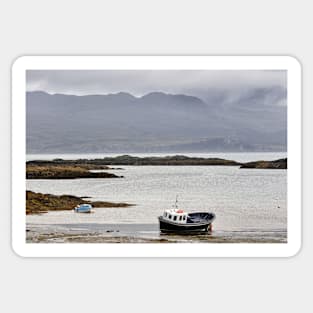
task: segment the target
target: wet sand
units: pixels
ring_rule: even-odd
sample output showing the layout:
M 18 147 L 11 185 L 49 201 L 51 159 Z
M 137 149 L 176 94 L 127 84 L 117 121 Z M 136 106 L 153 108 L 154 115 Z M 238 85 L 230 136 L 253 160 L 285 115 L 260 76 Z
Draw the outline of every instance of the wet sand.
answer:
M 252 229 L 246 230 L 233 230 L 229 231 L 215 230 L 209 233 L 187 235 L 165 234 L 160 234 L 158 224 L 81 224 L 52 224 L 48 225 L 44 224 L 27 224 L 26 231 L 26 242 L 29 243 L 287 243 L 287 231 L 281 229 L 265 230 Z

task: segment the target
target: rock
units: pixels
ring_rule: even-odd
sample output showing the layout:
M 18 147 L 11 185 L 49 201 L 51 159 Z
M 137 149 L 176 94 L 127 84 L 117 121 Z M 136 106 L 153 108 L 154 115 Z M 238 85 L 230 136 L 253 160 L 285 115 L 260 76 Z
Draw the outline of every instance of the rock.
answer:
M 102 172 L 91 172 L 88 165 L 86 168 L 85 166 L 58 164 L 54 165 L 53 163 L 49 163 L 45 165 L 38 163 L 39 164 L 34 163 L 28 164 L 27 162 L 26 169 L 26 179 L 64 179 L 87 178 L 121 178 L 121 176 L 118 176 L 112 173 Z M 102 170 L 103 166 L 100 166 Z
M 283 158 L 285 159 L 280 159 L 272 161 L 259 161 L 244 163 L 239 167 L 241 168 L 247 168 L 266 169 L 287 169 L 287 158 Z

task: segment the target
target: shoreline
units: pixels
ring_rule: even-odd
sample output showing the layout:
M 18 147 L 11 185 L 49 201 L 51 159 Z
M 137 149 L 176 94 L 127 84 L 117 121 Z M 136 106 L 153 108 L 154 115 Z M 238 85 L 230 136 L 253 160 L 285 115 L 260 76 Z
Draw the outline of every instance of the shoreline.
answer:
M 120 155 L 122 156 L 111 157 L 107 157 L 99 159 L 89 159 L 67 160 L 62 159 L 46 160 L 35 160 L 26 162 L 26 179 L 60 179 L 83 178 L 111 178 L 116 177 L 120 178 L 124 176 L 118 176 L 114 174 L 105 172 L 92 172 L 92 170 L 109 170 L 114 169 L 109 166 L 157 166 L 238 166 L 242 168 L 281 169 L 287 169 L 287 158 L 278 159 L 269 161 L 262 160 L 251 162 L 240 162 L 219 158 L 188 157 L 183 155 L 167 156 L 159 157 L 155 156 L 151 157 L 137 157 L 129 155 Z
M 117 170 L 116 168 L 112 168 L 106 165 L 102 164 L 96 164 L 80 162 L 68 162 L 62 163 L 56 160 L 57 161 L 45 162 L 38 161 L 32 162 L 26 162 L 26 179 L 66 179 L 89 178 L 123 178 L 123 176 L 119 176 L 115 174 L 106 172 L 110 170 Z M 93 170 L 105 170 L 105 172 L 93 172 Z
M 210 244 L 223 243 L 287 243 L 287 232 L 284 230 L 252 230 L 216 231 L 214 230 L 210 233 L 206 233 L 194 235 L 159 234 L 158 224 L 122 224 L 99 224 L 97 228 L 87 224 L 81 225 L 79 224 L 51 225 L 28 224 L 26 228 L 26 242 L 29 243 L 206 243 Z

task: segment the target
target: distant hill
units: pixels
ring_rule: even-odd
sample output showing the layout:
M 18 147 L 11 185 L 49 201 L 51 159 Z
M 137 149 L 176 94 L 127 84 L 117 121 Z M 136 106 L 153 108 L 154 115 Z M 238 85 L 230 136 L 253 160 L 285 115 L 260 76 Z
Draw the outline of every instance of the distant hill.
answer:
M 252 99 L 250 94 L 244 99 L 240 99 L 231 103 L 222 103 L 216 96 L 213 101 L 208 100 L 204 101 L 196 97 L 184 95 L 173 95 L 160 92 L 153 92 L 141 97 L 135 97 L 130 94 L 121 92 L 116 94 L 79 96 L 58 94 L 51 95 L 44 92 L 27 92 L 26 96 L 27 110 L 27 153 L 59 153 L 152 152 L 167 152 L 268 151 L 286 151 L 286 120 L 287 110 L 286 106 L 272 105 L 268 104 L 269 95 L 279 95 L 280 90 L 262 90 L 254 93 L 258 96 Z

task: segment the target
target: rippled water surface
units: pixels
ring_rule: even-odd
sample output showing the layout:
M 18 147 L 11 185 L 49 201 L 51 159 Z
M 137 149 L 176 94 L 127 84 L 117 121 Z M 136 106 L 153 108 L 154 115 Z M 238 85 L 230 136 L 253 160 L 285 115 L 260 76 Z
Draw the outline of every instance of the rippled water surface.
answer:
M 68 194 L 80 196 L 90 196 L 92 200 L 100 200 L 116 202 L 126 202 L 135 204 L 135 206 L 124 208 L 96 208 L 92 214 L 76 214 L 71 211 L 50 212 L 46 214 L 27 216 L 27 223 L 32 224 L 104 224 L 157 224 L 157 217 L 166 209 L 171 207 L 177 194 L 179 198 L 179 207 L 188 211 L 213 211 L 216 215 L 214 226 L 215 231 L 227 231 L 257 229 L 264 230 L 286 230 L 287 224 L 287 170 L 255 169 L 239 169 L 239 167 L 211 166 L 123 166 L 123 170 L 110 171 L 125 178 L 101 179 L 49 180 L 27 180 L 27 189 L 37 192 L 56 194 Z M 253 154 L 252 160 L 269 159 L 276 159 L 272 154 L 266 158 Z M 280 158 L 284 155 L 275 155 Z M 236 158 L 226 157 L 231 160 Z

